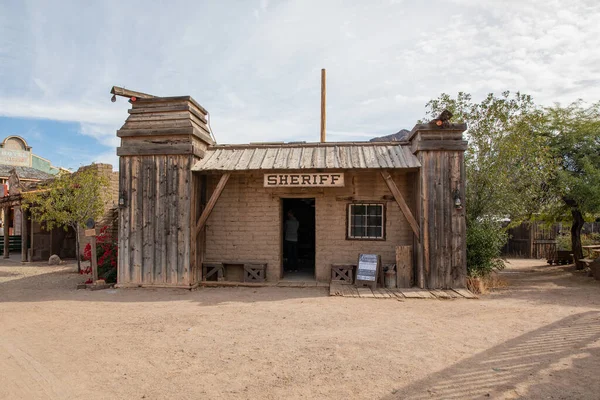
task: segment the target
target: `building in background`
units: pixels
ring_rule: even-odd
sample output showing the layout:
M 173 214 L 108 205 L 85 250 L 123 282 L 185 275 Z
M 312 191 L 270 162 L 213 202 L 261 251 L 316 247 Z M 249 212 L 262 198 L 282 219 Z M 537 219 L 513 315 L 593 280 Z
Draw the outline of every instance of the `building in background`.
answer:
M 4 195 L 8 194 L 8 189 L 9 178 L 13 169 L 15 170 L 18 180 L 24 183 L 33 182 L 38 182 L 51 179 L 61 171 L 70 172 L 67 169 L 53 166 L 50 161 L 32 153 L 32 148 L 23 137 L 12 135 L 5 138 L 0 144 L 0 182 L 2 189 L 0 194 Z M 0 221 L 3 229 L 7 227 L 10 235 L 20 235 L 20 225 L 13 222 L 20 219 L 20 208 L 15 208 L 12 213 L 12 217 L 8 224 L 5 223 L 4 218 Z
M 25 139 L 19 136 L 13 135 L 5 138 L 0 145 L 0 178 L 4 184 L 10 175 L 10 170 L 15 169 L 21 180 L 26 181 L 38 181 L 48 179 L 62 171 L 68 171 L 67 169 L 54 166 L 50 161 L 33 153 L 31 146 L 29 146 Z
M 46 232 L 40 224 L 27 218 L 23 219 L 20 200 L 10 196 L 12 193 L 19 192 L 25 188 L 52 179 L 62 171 L 71 173 L 68 169 L 56 167 L 48 160 L 33 153 L 32 148 L 23 137 L 12 135 L 5 138 L 0 144 L 0 202 L 6 210 L 1 213 L 0 225 L 10 241 L 10 250 L 16 252 L 21 251 L 23 241 L 26 240 L 27 248 L 32 248 L 32 254 L 28 256 L 30 260 L 46 258 L 47 254 L 53 247 L 61 250 L 61 255 L 69 255 L 74 252 L 69 243 L 75 240 L 65 240 L 65 236 L 74 238 L 74 233 L 70 233 L 63 230 L 56 230 L 54 237 L 49 236 L 50 232 Z M 35 235 L 37 240 L 35 249 L 40 251 L 34 252 L 32 240 Z M 26 219 L 29 226 L 27 231 L 23 231 L 23 223 Z M 69 244 L 66 248 L 63 243 Z

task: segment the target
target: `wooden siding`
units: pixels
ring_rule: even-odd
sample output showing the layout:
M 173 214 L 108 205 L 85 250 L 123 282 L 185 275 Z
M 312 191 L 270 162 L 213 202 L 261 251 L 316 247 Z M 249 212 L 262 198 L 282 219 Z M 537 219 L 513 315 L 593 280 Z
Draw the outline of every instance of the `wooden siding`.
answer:
M 262 174 L 255 172 L 233 173 L 206 224 L 206 237 L 198 240 L 205 240 L 206 260 L 218 262 L 224 260 L 255 260 L 267 263 L 267 281 L 278 281 L 281 276 L 282 252 L 282 198 L 315 198 L 315 276 L 318 281 L 329 281 L 331 277 L 330 267 L 333 263 L 355 264 L 359 253 L 375 253 L 381 255 L 383 265 L 394 263 L 396 259 L 396 245 L 412 246 L 414 234 L 378 170 L 356 171 L 346 171 L 346 186 L 333 188 L 264 188 Z M 356 202 L 385 203 L 386 240 L 347 240 L 347 205 Z M 409 204 L 415 204 L 412 180 L 416 179 L 416 173 L 403 170 L 391 170 L 391 175 L 398 188 Z M 212 194 L 221 176 L 211 173 L 208 178 L 208 196 Z
M 466 145 L 458 131 L 448 131 L 448 141 L 440 140 L 444 137 L 445 131 L 434 130 L 419 132 L 413 137 L 419 141 L 427 141 L 424 145 L 412 143 L 422 167 L 419 173 L 420 204 L 418 209 L 421 225 L 421 244 L 422 258 L 417 261 L 417 279 L 420 287 L 434 289 L 462 288 L 466 285 L 466 224 L 464 208 L 455 208 L 453 194 L 458 188 L 463 206 L 465 190 L 464 153 Z M 457 146 L 449 146 L 445 142 L 454 142 Z
M 156 286 L 189 287 L 199 280 L 198 266 L 198 255 L 203 253 L 199 250 L 193 229 L 197 215 L 196 200 L 199 189 L 191 169 L 212 141 L 206 126 L 206 111 L 190 98 L 162 98 L 140 99 L 134 103 L 129 118 L 117 134 L 121 139 L 121 146 L 117 149 L 120 157 L 119 180 L 120 194 L 126 194 L 126 205 L 120 209 L 119 226 L 118 284 L 122 286 Z
M 140 156 L 138 157 L 122 157 L 120 161 L 120 170 L 121 188 L 125 189 L 128 195 L 128 207 L 121 209 L 119 229 L 119 283 L 189 285 L 192 281 L 190 259 L 191 246 L 190 227 L 191 203 L 191 156 Z

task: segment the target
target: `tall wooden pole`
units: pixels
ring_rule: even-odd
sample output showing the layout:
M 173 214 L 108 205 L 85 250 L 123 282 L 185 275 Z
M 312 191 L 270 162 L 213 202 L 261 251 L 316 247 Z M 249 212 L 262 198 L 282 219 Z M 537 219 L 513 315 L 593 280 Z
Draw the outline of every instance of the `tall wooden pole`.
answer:
M 92 281 L 95 284 L 98 279 L 98 275 L 97 252 L 97 242 L 96 237 L 97 233 L 95 228 L 94 228 L 84 230 L 84 235 L 90 238 L 91 257 Z
M 326 70 L 322 68 L 321 73 L 321 138 L 320 140 L 323 144 L 326 140 Z
M 98 274 L 97 253 L 97 243 L 96 236 L 92 236 L 91 239 L 91 258 L 92 276 L 92 280 L 94 284 L 98 279 Z

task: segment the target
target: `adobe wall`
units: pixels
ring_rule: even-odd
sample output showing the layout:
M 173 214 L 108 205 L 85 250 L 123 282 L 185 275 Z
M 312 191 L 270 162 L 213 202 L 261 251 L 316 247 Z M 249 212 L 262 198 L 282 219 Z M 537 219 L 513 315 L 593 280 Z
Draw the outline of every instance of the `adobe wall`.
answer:
M 316 276 L 319 281 L 330 281 L 330 264 L 335 263 L 356 263 L 359 253 L 376 253 L 381 255 L 383 264 L 395 262 L 395 247 L 399 245 L 413 245 L 412 230 L 394 200 L 381 200 L 382 196 L 392 196 L 379 170 L 345 172 L 346 186 L 341 188 L 263 188 L 263 173 L 249 173 L 232 175 L 206 223 L 206 250 L 204 260 L 209 261 L 263 261 L 268 263 L 267 281 L 279 281 L 282 258 L 282 212 L 281 197 L 315 197 L 316 240 Z M 347 205 L 353 201 L 336 199 L 342 195 L 386 203 L 386 237 L 384 241 L 346 239 L 346 223 Z M 390 173 L 414 213 L 414 184 L 415 174 L 407 171 L 395 171 Z M 210 195 L 218 182 L 220 175 L 211 175 L 208 182 Z
M 103 176 L 108 180 L 109 184 L 107 190 L 103 195 L 104 210 L 102 215 L 96 222 L 97 232 L 104 226 L 109 226 L 109 231 L 113 233 L 116 237 L 118 228 L 118 208 L 119 186 L 119 173 L 113 171 L 113 166 L 109 164 L 92 164 L 81 168 L 95 168 L 99 176 Z M 90 238 L 84 236 L 84 231 L 85 227 L 82 227 L 80 233 L 80 254 L 82 254 L 86 245 L 90 242 Z

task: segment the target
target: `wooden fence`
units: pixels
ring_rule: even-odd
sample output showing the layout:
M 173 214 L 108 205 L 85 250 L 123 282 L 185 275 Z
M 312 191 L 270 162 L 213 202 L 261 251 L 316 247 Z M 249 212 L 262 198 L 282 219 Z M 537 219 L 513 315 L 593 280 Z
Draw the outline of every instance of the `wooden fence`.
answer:
M 550 226 L 539 223 L 524 223 L 508 230 L 509 240 L 502 250 L 502 255 L 506 257 L 543 259 L 541 258 L 551 258 L 557 249 L 556 237 L 560 234 L 570 234 L 570 226 L 567 224 L 555 224 Z M 581 233 L 598 233 L 600 230 L 600 223 L 586 223 Z

